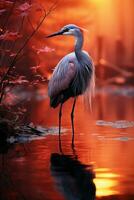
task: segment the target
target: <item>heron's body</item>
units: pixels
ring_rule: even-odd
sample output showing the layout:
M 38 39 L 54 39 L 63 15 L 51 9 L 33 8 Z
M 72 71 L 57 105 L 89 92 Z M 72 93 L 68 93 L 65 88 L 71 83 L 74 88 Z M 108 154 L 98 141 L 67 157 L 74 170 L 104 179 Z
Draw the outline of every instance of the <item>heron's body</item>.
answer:
M 92 62 L 87 52 L 83 51 L 81 53 L 82 58 L 84 62 L 80 64 L 76 56 L 75 52 L 73 52 L 65 56 L 57 65 L 49 82 L 48 93 L 50 97 L 50 105 L 55 108 L 58 104 L 63 103 L 68 99 L 68 98 L 77 96 L 83 94 L 86 90 L 90 83 L 89 80 L 90 82 L 92 71 Z
M 49 36 L 47 37 L 52 37 L 58 35 L 72 35 L 76 38 L 75 48 L 74 52 L 68 54 L 64 57 L 61 60 L 57 65 L 55 69 L 49 82 L 48 89 L 48 94 L 50 98 L 50 103 L 51 107 L 55 108 L 56 107 L 60 104 L 59 121 L 59 137 L 60 135 L 61 119 L 61 115 L 62 107 L 63 103 L 71 97 L 74 97 L 74 103 L 72 109 L 71 115 L 72 123 L 72 128 L 73 134 L 72 143 L 73 145 L 74 137 L 74 133 L 73 116 L 76 99 L 76 97 L 84 93 L 87 89 L 91 89 L 90 94 L 91 94 L 93 89 L 94 83 L 94 66 L 91 58 L 88 54 L 87 52 L 82 50 L 83 42 L 83 33 L 82 29 L 75 25 L 68 25 L 64 27 L 60 30 L 60 31 Z

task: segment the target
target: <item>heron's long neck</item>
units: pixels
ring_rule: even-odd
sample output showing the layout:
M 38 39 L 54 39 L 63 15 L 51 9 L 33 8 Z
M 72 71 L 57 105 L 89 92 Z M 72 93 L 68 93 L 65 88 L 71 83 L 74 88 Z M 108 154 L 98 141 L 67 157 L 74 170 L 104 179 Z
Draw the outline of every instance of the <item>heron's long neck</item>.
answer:
M 75 49 L 75 53 L 78 60 L 80 59 L 81 55 L 81 54 L 83 43 L 84 38 L 83 40 L 83 35 L 80 31 L 79 33 L 76 37 Z

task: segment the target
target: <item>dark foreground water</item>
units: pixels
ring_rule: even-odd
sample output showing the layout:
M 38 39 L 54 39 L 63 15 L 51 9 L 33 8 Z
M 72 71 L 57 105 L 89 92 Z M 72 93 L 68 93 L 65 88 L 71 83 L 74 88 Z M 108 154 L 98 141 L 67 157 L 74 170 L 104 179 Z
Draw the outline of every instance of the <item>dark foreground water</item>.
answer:
M 5 156 L 4 166 L 0 168 L 0 200 L 65 200 L 63 199 L 72 200 L 93 200 L 96 187 L 96 195 L 97 199 L 108 200 L 134 200 L 134 130 L 134 108 L 132 92 L 126 94 L 125 90 L 121 91 L 119 87 L 118 89 L 113 89 L 109 92 L 105 91 L 100 91 L 96 97 L 93 108 L 93 113 L 88 113 L 83 107 L 81 100 L 78 100 L 75 115 L 75 150 L 71 150 L 71 136 L 70 121 L 71 101 L 65 104 L 63 111 L 64 115 L 63 116 L 62 126 L 64 129 L 62 135 L 62 148 L 63 154 L 59 153 L 58 142 L 58 126 L 57 109 L 55 110 L 49 109 L 47 99 L 43 101 L 34 103 L 29 107 L 29 111 L 31 114 L 31 120 L 34 124 L 46 127 L 54 127 L 50 132 L 42 137 L 37 137 L 36 140 L 30 140 L 24 144 L 16 144 Z

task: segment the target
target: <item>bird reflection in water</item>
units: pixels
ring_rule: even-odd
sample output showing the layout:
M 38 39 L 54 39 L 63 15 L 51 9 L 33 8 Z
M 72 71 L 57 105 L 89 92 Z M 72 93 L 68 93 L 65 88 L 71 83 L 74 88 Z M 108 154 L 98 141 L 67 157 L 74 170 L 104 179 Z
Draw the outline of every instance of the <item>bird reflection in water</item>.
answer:
M 51 173 L 55 180 L 56 185 L 61 193 L 62 193 L 67 200 L 95 200 L 96 192 L 96 187 L 93 181 L 93 180 L 95 177 L 95 175 L 92 169 L 92 166 L 82 164 L 76 157 L 76 156 L 65 155 L 56 153 L 52 153 L 54 154 L 51 154 L 50 163 L 51 161 Z

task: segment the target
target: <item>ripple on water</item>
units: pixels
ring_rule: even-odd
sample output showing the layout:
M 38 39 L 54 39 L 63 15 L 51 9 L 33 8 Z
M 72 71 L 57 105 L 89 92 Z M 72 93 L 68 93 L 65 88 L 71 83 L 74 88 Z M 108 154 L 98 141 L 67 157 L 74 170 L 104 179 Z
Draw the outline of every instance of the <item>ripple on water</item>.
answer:
M 116 129 L 120 128 L 118 129 L 123 128 L 129 128 L 134 127 L 134 121 L 120 120 L 115 121 L 111 121 L 97 120 L 96 123 L 97 126 L 108 126 L 114 128 L 118 128 Z

